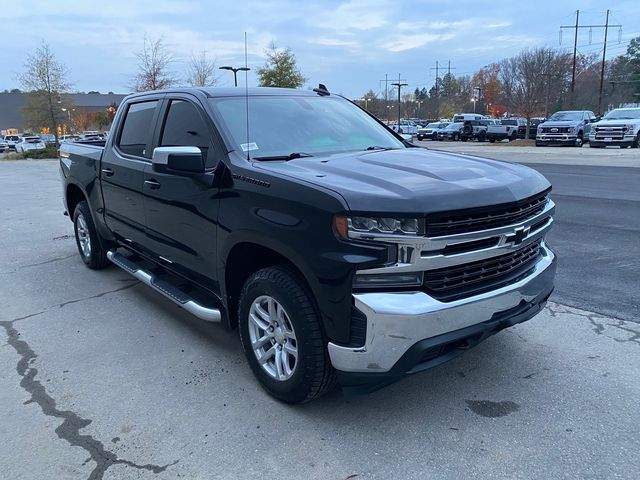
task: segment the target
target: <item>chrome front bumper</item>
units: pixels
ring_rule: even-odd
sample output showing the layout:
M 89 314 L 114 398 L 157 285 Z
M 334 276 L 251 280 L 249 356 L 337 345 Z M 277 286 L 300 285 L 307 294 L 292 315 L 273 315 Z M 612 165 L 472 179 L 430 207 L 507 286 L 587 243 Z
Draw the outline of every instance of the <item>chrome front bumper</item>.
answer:
M 517 282 L 499 289 L 467 298 L 445 303 L 437 300 L 423 292 L 361 293 L 353 295 L 355 306 L 367 316 L 367 328 L 365 344 L 360 347 L 346 347 L 332 343 L 328 345 L 329 354 L 333 365 L 337 370 L 345 372 L 378 373 L 388 372 L 414 344 L 422 340 L 458 330 L 492 320 L 496 315 L 538 298 L 543 293 L 552 289 L 555 275 L 555 254 L 542 242 L 543 255 L 534 267 L 531 274 Z

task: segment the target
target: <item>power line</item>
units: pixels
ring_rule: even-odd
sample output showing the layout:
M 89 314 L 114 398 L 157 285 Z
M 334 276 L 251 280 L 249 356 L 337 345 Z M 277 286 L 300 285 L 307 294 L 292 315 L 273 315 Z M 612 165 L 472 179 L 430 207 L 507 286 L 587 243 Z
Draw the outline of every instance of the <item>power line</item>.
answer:
M 606 21 L 604 25 L 579 25 L 579 17 L 580 11 L 577 9 L 575 25 L 561 25 L 559 33 L 559 42 L 562 46 L 562 33 L 564 29 L 574 29 L 574 35 L 573 59 L 572 68 L 571 92 L 570 96 L 572 107 L 574 103 L 574 96 L 576 72 L 577 44 L 579 29 L 589 28 L 589 38 L 591 44 L 591 36 L 594 28 L 604 28 L 604 42 L 602 66 L 600 85 L 599 102 L 598 113 L 600 113 L 601 108 L 602 94 L 604 78 L 604 72 L 606 56 L 606 46 L 609 27 L 614 27 L 619 28 L 619 41 L 621 41 L 622 35 L 622 24 L 609 24 L 610 9 L 606 11 Z

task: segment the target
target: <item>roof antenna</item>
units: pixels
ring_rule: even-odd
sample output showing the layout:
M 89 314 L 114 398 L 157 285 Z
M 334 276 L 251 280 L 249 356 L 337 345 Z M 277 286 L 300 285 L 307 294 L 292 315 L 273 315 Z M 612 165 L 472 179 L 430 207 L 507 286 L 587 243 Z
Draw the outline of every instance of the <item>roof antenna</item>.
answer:
M 249 105 L 248 82 L 248 65 L 247 42 L 247 33 L 245 30 L 244 35 L 245 59 L 245 93 L 246 115 L 246 131 L 247 139 L 246 137 L 247 149 L 247 160 L 250 161 L 250 145 L 249 122 Z
M 325 96 L 330 95 L 330 93 L 327 88 L 324 84 L 320 83 L 318 87 L 313 89 L 314 92 L 321 96 Z

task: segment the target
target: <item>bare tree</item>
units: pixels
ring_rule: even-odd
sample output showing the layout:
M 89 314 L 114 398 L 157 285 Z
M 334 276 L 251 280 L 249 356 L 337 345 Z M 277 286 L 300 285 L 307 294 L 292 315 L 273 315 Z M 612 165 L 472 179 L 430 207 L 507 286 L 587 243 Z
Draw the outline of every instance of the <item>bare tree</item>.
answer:
M 203 87 L 214 86 L 218 81 L 218 77 L 215 76 L 216 69 L 214 60 L 208 58 L 206 50 L 203 50 L 197 57 L 194 53 L 192 55 L 189 67 L 189 74 L 187 78 L 187 83 L 192 86 L 197 87 Z
M 39 48 L 26 59 L 25 70 L 19 77 L 20 82 L 28 95 L 28 100 L 24 110 L 28 127 L 39 129 L 44 127 L 58 139 L 58 126 L 63 120 L 65 116 L 64 112 L 70 107 L 67 100 L 62 96 L 70 89 L 70 84 L 67 79 L 68 71 L 66 67 L 56 59 L 48 44 L 43 41 Z
M 177 81 L 174 75 L 169 68 L 174 59 L 173 55 L 166 49 L 162 37 L 154 40 L 148 38 L 145 34 L 143 48 L 144 49 L 136 54 L 138 61 L 138 72 L 133 79 L 132 88 L 137 92 L 163 89 L 175 85 Z
M 548 107 L 552 87 L 555 94 L 565 88 L 569 71 L 569 55 L 547 48 L 525 49 L 517 56 L 501 61 L 499 75 L 502 85 L 505 102 L 510 110 L 521 115 L 527 119 L 527 129 L 525 138 L 529 138 L 529 128 L 530 120 L 533 116 L 542 114 Z

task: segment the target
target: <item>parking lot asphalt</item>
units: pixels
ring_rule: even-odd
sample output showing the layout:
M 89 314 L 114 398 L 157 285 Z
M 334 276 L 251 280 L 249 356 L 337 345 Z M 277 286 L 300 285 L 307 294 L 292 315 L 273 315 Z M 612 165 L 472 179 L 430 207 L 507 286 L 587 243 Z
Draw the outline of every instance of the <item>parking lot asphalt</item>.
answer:
M 470 141 L 466 142 L 459 141 L 455 142 L 428 141 L 416 141 L 415 144 L 427 148 L 450 151 L 458 153 L 477 155 L 499 160 L 533 164 L 546 163 L 557 165 L 636 167 L 640 167 L 640 149 L 624 149 L 616 147 L 608 147 L 604 149 L 591 149 L 587 143 L 582 148 L 566 147 L 537 147 L 528 145 L 522 146 L 519 140 L 513 143 L 507 142 L 501 142 L 495 143 Z
M 62 213 L 57 164 L 52 161 L 0 162 L 0 403 L 2 410 L 0 425 L 0 477 L 14 479 L 217 479 L 252 478 L 367 479 L 552 478 L 635 479 L 640 468 L 638 419 L 640 415 L 640 326 L 632 303 L 618 318 L 589 310 L 593 306 L 577 297 L 578 309 L 567 306 L 569 294 L 558 293 L 543 313 L 530 321 L 500 333 L 459 358 L 370 395 L 346 399 L 339 390 L 311 404 L 293 407 L 278 403 L 261 390 L 247 366 L 236 334 L 196 319 L 114 267 L 98 272 L 87 270 L 78 258 L 69 220 Z M 595 217 L 608 226 L 637 235 L 637 225 L 628 227 L 624 217 L 637 213 L 630 168 L 588 173 L 589 181 L 572 181 L 574 174 L 554 165 L 540 168 L 557 182 L 558 221 L 552 241 L 561 252 L 560 272 L 571 262 L 566 252 L 584 242 L 583 251 L 592 255 L 592 245 L 607 245 L 596 253 L 612 255 L 608 228 L 587 228 Z M 613 276 L 610 280 L 622 297 L 637 295 L 628 277 Z M 589 273 L 585 270 L 559 278 L 558 291 Z M 598 177 L 607 177 L 615 192 L 608 194 L 598 187 Z M 585 220 L 572 226 L 570 212 L 585 212 Z M 626 268 L 605 255 L 614 272 Z M 598 211 L 590 196 L 612 209 Z M 613 240 L 624 239 L 626 234 L 617 232 Z M 575 290 L 593 288 L 588 282 Z

